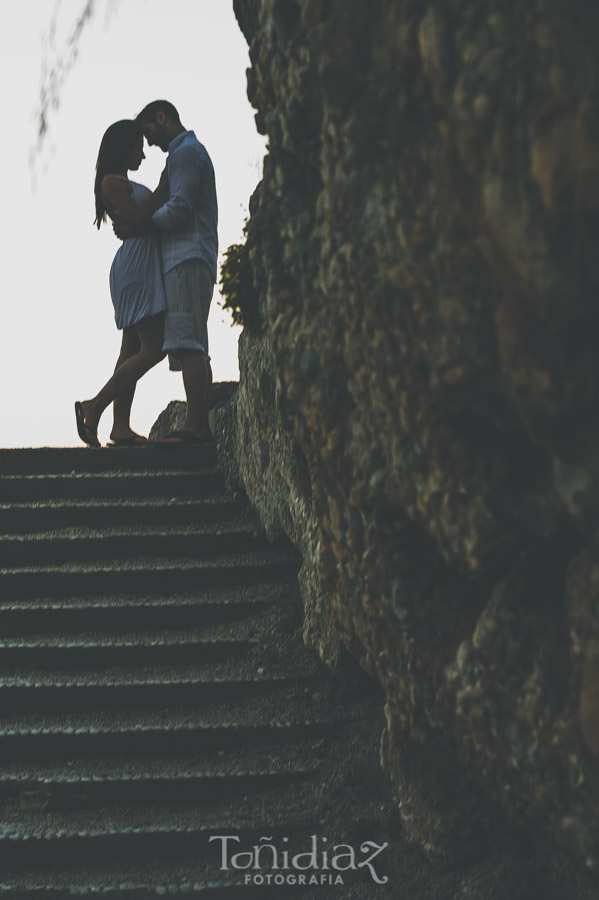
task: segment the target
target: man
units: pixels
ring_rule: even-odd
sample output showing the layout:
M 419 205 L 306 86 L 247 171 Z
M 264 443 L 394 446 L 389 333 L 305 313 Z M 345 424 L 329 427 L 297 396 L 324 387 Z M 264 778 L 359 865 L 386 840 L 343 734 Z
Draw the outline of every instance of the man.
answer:
M 153 214 L 151 227 L 160 230 L 162 241 L 162 266 L 167 307 L 163 350 L 168 352 L 171 370 L 181 370 L 187 402 L 187 412 L 182 428 L 167 435 L 162 443 L 177 444 L 200 443 L 211 440 L 208 418 L 212 378 L 208 345 L 207 320 L 217 274 L 218 239 L 217 234 L 218 213 L 214 171 L 209 155 L 194 133 L 185 129 L 174 106 L 169 101 L 159 100 L 147 105 L 137 117 L 149 146 L 157 145 L 168 154 L 167 165 L 170 199 Z M 119 237 L 128 236 L 133 231 L 120 225 L 117 230 Z

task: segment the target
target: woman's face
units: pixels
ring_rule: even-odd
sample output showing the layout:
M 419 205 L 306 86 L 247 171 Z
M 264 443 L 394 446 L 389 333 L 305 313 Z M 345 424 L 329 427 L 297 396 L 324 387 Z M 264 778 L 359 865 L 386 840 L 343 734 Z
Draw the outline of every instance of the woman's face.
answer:
M 145 155 L 143 151 L 143 136 L 140 136 L 139 140 L 135 144 L 130 151 L 127 160 L 127 169 L 136 171 L 139 168 L 143 159 L 145 159 Z

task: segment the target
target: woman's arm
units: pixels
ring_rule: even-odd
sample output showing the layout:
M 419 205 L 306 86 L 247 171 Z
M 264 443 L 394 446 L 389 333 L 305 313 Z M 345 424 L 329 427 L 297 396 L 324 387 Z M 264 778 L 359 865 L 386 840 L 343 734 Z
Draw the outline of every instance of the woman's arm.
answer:
M 103 198 L 106 204 L 110 206 L 120 220 L 134 226 L 144 226 L 149 222 L 153 214 L 164 202 L 168 193 L 168 179 L 165 167 L 157 188 L 150 196 L 139 205 L 135 204 L 132 198 L 132 190 L 127 181 L 115 175 L 108 175 L 103 178 L 101 187 Z

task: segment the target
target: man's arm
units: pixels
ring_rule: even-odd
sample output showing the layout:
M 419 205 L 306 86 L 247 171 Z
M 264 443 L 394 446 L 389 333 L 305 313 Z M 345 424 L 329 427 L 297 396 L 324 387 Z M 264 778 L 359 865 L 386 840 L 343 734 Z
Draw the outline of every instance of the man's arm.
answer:
M 173 154 L 169 164 L 169 200 L 153 214 L 152 221 L 162 231 L 168 231 L 183 227 L 193 220 L 195 203 L 201 180 L 201 160 L 193 147 L 181 147 Z
M 128 194 L 129 206 L 124 205 L 122 198 L 112 200 L 112 206 L 118 212 L 113 222 L 113 230 L 116 236 L 122 240 L 126 238 L 144 234 L 159 233 L 159 229 L 151 221 L 152 214 L 160 207 L 167 196 L 169 188 L 167 167 L 165 166 L 158 185 L 150 197 L 139 205 L 133 204 L 130 193 Z M 115 179 L 117 189 L 127 190 L 128 185 L 120 179 Z
M 131 237 L 147 234 L 160 234 L 160 229 L 151 221 L 141 225 L 134 225 L 118 218 L 113 221 L 113 229 L 115 236 L 121 240 Z

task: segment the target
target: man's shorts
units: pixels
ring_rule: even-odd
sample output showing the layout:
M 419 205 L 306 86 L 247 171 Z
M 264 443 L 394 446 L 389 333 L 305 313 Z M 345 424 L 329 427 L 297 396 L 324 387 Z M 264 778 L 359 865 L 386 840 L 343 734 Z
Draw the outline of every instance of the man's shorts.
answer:
M 163 275 L 167 309 L 166 313 L 163 350 L 169 353 L 169 366 L 171 370 L 181 370 L 181 364 L 177 356 L 177 350 L 187 349 L 202 351 L 209 360 L 207 322 L 214 286 L 214 281 L 208 265 L 200 259 L 190 259 L 182 262 Z

